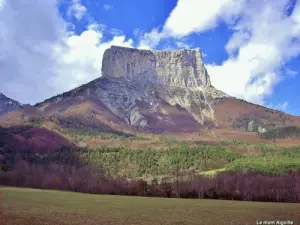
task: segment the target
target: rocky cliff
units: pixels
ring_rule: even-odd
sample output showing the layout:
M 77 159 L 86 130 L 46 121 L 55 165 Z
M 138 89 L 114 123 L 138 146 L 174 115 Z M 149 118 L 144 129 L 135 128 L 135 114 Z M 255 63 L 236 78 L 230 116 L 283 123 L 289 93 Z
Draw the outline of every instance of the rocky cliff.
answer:
M 300 117 L 295 117 L 233 98 L 218 90 L 210 83 L 210 79 L 204 65 L 200 49 L 184 50 L 158 51 L 142 50 L 113 46 L 104 52 L 102 67 L 102 77 L 81 86 L 68 92 L 56 96 L 34 106 L 21 109 L 7 114 L 4 120 L 7 124 L 17 124 L 32 117 L 39 117 L 48 118 L 52 121 L 59 121 L 57 125 L 75 129 L 89 128 L 108 131 L 115 130 L 130 132 L 134 129 L 153 132 L 197 132 L 208 125 L 216 125 L 221 128 L 228 130 L 236 129 L 246 131 L 256 132 L 263 129 L 267 130 L 273 127 L 292 126 L 300 123 Z M 2 96 L 5 107 L 0 105 L 0 109 L 12 105 L 19 106 L 12 101 Z
M 136 96 L 145 96 L 146 101 L 149 105 L 149 111 L 155 112 L 159 107 L 158 98 L 173 106 L 178 105 L 187 111 L 198 123 L 202 124 L 207 120 L 214 121 L 214 111 L 212 106 L 217 99 L 230 96 L 214 88 L 211 84 L 209 76 L 203 62 L 202 54 L 199 48 L 195 49 L 187 50 L 155 51 L 149 50 L 143 50 L 113 46 L 106 50 L 103 57 L 102 68 L 102 76 L 108 79 L 113 78 L 122 79 L 133 82 L 144 91 L 140 94 L 126 94 L 129 103 L 135 105 Z M 118 103 L 118 108 L 123 104 L 121 95 L 124 95 L 125 91 L 116 91 L 114 94 Z M 107 104 L 110 109 L 114 112 L 116 107 L 112 107 L 113 102 Z M 135 115 L 139 110 L 135 109 Z
M 207 122 L 215 122 L 213 105 L 217 103 L 219 99 L 229 96 L 216 89 L 211 85 L 209 76 L 205 68 L 200 49 L 186 50 L 158 51 L 142 50 L 113 46 L 105 51 L 102 64 L 102 77 L 62 95 L 57 96 L 37 105 L 44 112 L 50 117 L 54 112 L 56 116 L 70 116 L 70 112 L 79 113 L 79 106 L 77 105 L 77 110 L 70 110 L 70 103 L 66 103 L 78 98 L 82 100 L 96 102 L 102 109 L 101 115 L 97 117 L 98 111 L 93 107 L 85 110 L 85 115 L 91 114 L 93 118 L 98 118 L 104 115 L 103 111 L 110 111 L 106 115 L 114 115 L 122 121 L 128 126 L 140 129 L 154 131 L 197 131 L 201 125 Z
M 131 80 L 148 82 L 166 85 L 176 87 L 211 87 L 210 79 L 204 66 L 202 55 L 199 48 L 190 50 L 157 51 L 143 50 L 114 46 L 105 51 L 102 64 L 102 77 L 111 77 L 118 78 L 123 77 Z

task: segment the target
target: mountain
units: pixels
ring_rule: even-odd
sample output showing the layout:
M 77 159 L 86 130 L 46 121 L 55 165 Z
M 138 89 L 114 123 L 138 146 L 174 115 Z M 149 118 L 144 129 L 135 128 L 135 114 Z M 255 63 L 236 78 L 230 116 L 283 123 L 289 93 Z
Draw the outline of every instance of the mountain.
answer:
M 43 102 L 7 114 L 2 122 L 9 124 L 18 124 L 36 118 L 64 129 L 115 132 L 129 132 L 138 131 L 154 133 L 195 133 L 207 128 L 222 132 L 226 131 L 234 135 L 231 131 L 256 132 L 263 133 L 269 130 L 289 126 L 300 126 L 300 118 L 261 106 L 249 103 L 232 97 L 215 88 L 211 83 L 209 75 L 204 65 L 200 49 L 161 51 L 143 50 L 113 46 L 105 51 L 102 63 L 102 76 L 97 79 L 72 90 L 48 99 Z
M 0 93 L 0 116 L 1 116 L 11 111 L 13 111 L 17 109 L 19 109 L 23 107 L 23 105 L 17 101 L 7 97 L 4 94 Z

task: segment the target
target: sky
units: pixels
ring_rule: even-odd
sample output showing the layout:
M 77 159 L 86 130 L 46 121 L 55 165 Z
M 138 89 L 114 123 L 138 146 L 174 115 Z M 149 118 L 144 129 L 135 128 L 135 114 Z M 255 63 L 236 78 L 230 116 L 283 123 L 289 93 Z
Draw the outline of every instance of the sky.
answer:
M 101 76 L 102 55 L 106 49 L 113 45 L 146 49 L 180 49 L 201 48 L 205 64 L 211 79 L 212 85 L 230 95 L 251 102 L 300 116 L 300 0 L 163 0 L 36 0 L 32 1 L 16 0 L 0 0 L 0 92 L 23 103 L 34 104 L 52 96 L 67 91 Z

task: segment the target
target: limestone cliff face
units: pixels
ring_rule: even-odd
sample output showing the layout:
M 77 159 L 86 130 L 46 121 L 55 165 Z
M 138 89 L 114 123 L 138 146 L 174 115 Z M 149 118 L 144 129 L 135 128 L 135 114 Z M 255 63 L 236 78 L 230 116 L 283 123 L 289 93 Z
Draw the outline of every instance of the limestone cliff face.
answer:
M 214 124 L 227 129 L 241 129 L 249 131 L 256 131 L 263 133 L 273 125 L 280 126 L 300 124 L 300 119 L 286 115 L 235 99 L 218 90 L 210 83 L 210 79 L 203 62 L 201 53 L 199 49 L 189 50 L 159 51 L 140 50 L 113 46 L 105 52 L 102 64 L 102 76 L 97 79 L 72 90 L 51 98 L 34 106 L 26 108 L 0 94 L 0 118 L 4 118 L 4 125 L 21 122 L 30 117 L 43 117 L 59 121 L 58 125 L 79 129 L 83 127 L 88 127 L 92 129 L 109 131 L 114 130 L 138 130 L 154 132 L 199 132 L 205 126 Z M 15 109 L 22 106 L 22 109 L 5 115 L 1 117 L 2 113 Z
M 214 110 L 214 104 L 221 98 L 229 96 L 216 89 L 211 85 L 209 77 L 203 62 L 201 53 L 199 49 L 189 50 L 156 51 L 142 50 L 112 46 L 111 48 L 105 51 L 102 64 L 102 77 L 73 90 L 66 94 L 53 98 L 51 102 L 58 105 L 75 97 L 79 97 L 83 99 L 94 99 L 101 102 L 111 113 L 119 118 L 125 123 L 130 126 L 145 130 L 176 131 L 197 131 L 202 124 L 215 121 Z M 55 112 L 64 116 L 64 110 L 54 108 Z M 46 106 L 47 101 L 39 106 L 41 109 L 47 111 Z
M 102 66 L 102 77 L 112 77 L 116 78 L 123 77 L 131 80 L 149 82 L 162 84 L 177 87 L 210 87 L 211 85 L 210 80 L 204 65 L 200 49 L 186 50 L 158 51 L 144 50 L 113 46 L 104 52 Z
M 154 92 L 164 101 L 173 106 L 178 105 L 185 109 L 198 123 L 203 124 L 206 120 L 214 121 L 214 111 L 212 106 L 215 100 L 222 97 L 230 97 L 218 90 L 212 87 L 209 76 L 203 62 L 202 54 L 199 48 L 188 50 L 154 51 L 113 46 L 106 50 L 103 57 L 102 68 L 102 77 L 107 78 L 115 78 L 128 80 L 133 82 L 144 91 L 140 94 L 130 94 L 131 103 L 135 102 L 135 96 L 139 96 L 146 95 L 147 103 L 154 114 L 160 104 L 152 97 Z M 134 114 L 138 116 L 139 111 L 135 104 L 131 104 L 134 108 Z M 113 103 L 107 104 L 112 111 L 116 111 Z M 118 109 L 120 109 L 120 101 L 116 98 Z M 125 88 L 120 88 L 119 91 L 124 92 Z M 138 118 L 144 118 L 140 114 Z M 130 110 L 124 110 L 128 113 Z

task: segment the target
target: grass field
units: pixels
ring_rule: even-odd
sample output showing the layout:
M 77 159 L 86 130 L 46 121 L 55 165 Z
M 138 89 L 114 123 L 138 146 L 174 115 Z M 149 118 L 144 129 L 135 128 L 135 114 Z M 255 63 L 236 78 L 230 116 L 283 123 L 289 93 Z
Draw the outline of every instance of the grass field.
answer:
M 59 191 L 1 187 L 0 190 L 2 197 L 0 224 L 11 225 L 77 225 L 81 224 L 88 225 L 96 225 L 109 224 L 114 225 L 125 224 L 131 225 L 150 224 L 160 225 L 198 224 L 212 225 L 225 224 L 254 225 L 260 220 L 291 220 L 296 224 L 300 224 L 300 204 L 276 203 L 266 203 L 212 200 L 201 200 L 152 198 L 120 196 L 96 195 L 67 192 Z

